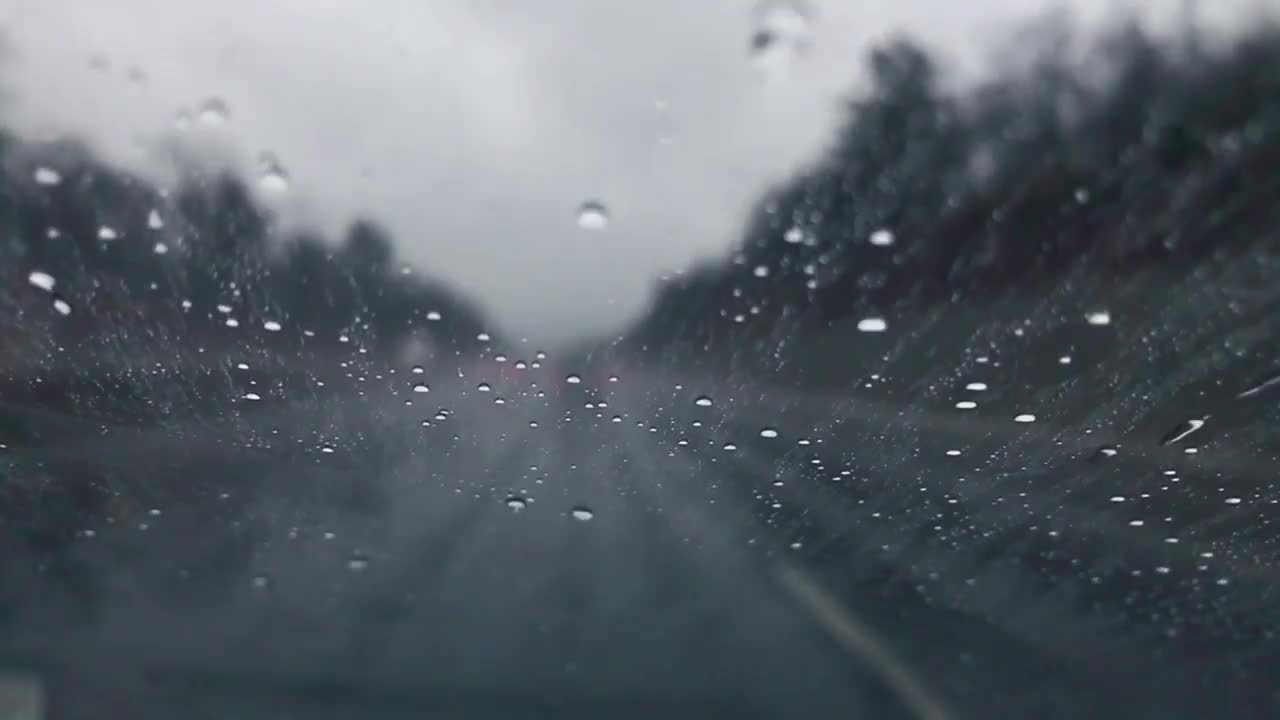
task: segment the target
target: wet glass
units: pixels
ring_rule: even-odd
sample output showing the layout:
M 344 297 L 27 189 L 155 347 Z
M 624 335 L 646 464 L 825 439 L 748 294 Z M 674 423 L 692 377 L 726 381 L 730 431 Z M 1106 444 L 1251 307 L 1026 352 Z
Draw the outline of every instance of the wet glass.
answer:
M 919 0 L 869 5 L 831 2 L 427 3 L 0 0 L 0 715 L 9 718 L 1020 718 L 1274 717 L 1280 714 L 1276 597 L 1280 371 L 1280 30 L 1274 10 L 1251 3 L 1157 2 L 1118 16 L 1081 0 L 1056 13 L 990 0 L 959 9 Z

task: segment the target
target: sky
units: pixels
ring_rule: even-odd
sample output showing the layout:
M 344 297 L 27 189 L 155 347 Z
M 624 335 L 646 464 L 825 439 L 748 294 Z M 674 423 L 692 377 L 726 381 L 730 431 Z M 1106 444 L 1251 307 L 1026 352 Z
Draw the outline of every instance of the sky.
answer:
M 504 331 L 550 342 L 615 330 L 644 310 L 659 275 L 726 251 L 761 193 L 814 160 L 830 140 L 842 106 L 863 80 L 861 60 L 871 45 L 904 31 L 938 50 L 955 83 L 968 82 L 988 71 L 993 51 L 1023 22 L 1056 6 L 1043 0 L 815 0 L 763 4 L 755 0 L 79 0 L 0 0 L 0 22 L 10 48 L 0 65 L 0 84 L 8 93 L 0 122 L 29 136 L 80 136 L 113 163 L 163 179 L 174 145 L 212 152 L 248 176 L 260 176 L 260 155 L 271 153 L 288 175 L 288 189 L 262 187 L 262 199 L 293 223 L 336 233 L 359 214 L 376 219 L 393 232 L 402 258 L 478 300 Z M 1167 23 L 1186 0 L 1071 0 L 1064 5 L 1087 27 L 1136 6 L 1145 17 Z M 604 228 L 580 228 L 579 209 L 588 201 L 602 204 L 609 220 Z M 750 39 L 765 24 L 784 40 L 762 55 L 749 53 Z M 226 105 L 225 123 L 201 122 L 200 107 L 212 98 Z M 1218 0 L 1202 10 L 1223 18 L 1254 0 Z

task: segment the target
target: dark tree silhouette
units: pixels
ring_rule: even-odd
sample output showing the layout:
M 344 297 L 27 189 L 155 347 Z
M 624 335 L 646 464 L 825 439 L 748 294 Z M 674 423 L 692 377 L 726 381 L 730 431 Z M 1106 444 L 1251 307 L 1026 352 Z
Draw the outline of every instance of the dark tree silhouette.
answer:
M 1011 55 L 1004 72 L 979 87 L 955 94 L 943 91 L 938 69 L 928 52 L 904 39 L 875 50 L 868 56 L 871 84 L 849 107 L 847 119 L 826 156 L 813 167 L 766 194 L 749 220 L 741 242 L 725 260 L 678 277 L 660 288 L 650 312 L 630 330 L 623 344 L 671 357 L 734 360 L 753 352 L 762 367 L 771 367 L 782 341 L 851 331 L 846 320 L 969 299 L 1033 296 L 1055 278 L 1086 268 L 1117 283 L 1150 267 L 1189 267 L 1203 255 L 1273 245 L 1279 221 L 1280 180 L 1268 170 L 1280 154 L 1280 28 L 1262 20 L 1242 36 L 1214 46 L 1193 26 L 1171 41 L 1154 38 L 1135 25 L 1124 25 L 1103 37 L 1083 65 L 1069 57 L 1070 26 L 1056 16 L 1033 29 Z

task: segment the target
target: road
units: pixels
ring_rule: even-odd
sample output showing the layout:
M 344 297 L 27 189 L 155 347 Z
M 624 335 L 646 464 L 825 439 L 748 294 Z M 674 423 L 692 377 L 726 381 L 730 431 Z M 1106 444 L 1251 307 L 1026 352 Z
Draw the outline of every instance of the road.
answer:
M 1186 710 L 1258 703 L 1243 685 L 1202 686 L 1213 670 L 1186 660 L 1201 640 L 1190 622 L 1176 639 L 1158 622 L 1120 627 L 1140 585 L 1131 567 L 1165 567 L 1195 576 L 1202 548 L 1111 522 L 1109 505 L 1066 497 L 1054 478 L 1064 472 L 1152 471 L 1184 455 L 1133 453 L 1103 467 L 1079 459 L 1095 444 L 1063 445 L 1048 417 L 1027 425 L 999 415 L 920 406 L 905 416 L 889 394 L 824 395 L 681 372 L 637 371 L 616 382 L 566 384 L 549 369 L 507 381 L 341 363 L 329 374 L 281 379 L 248 371 L 147 380 L 154 395 L 173 384 L 199 389 L 196 401 L 128 422 L 108 422 L 7 392 L 5 420 L 23 426 L 25 442 L 4 448 L 16 499 L 4 521 L 29 543 L 4 556 L 9 667 L 35 669 L 45 679 L 52 718 L 100 717 L 103 704 L 129 716 L 248 717 L 864 717 L 891 718 L 1175 716 Z M 1265 583 L 1261 570 L 1234 553 L 1199 572 L 1208 588 L 1141 601 L 1138 609 L 1176 615 Z M 996 453 L 967 470 L 947 450 L 977 453 L 985 443 L 1044 461 L 1038 469 Z M 94 487 L 85 497 L 47 492 L 49 485 Z M 1220 614 L 1247 627 L 1248 611 Z M 1029 476 L 1036 492 L 1013 501 Z

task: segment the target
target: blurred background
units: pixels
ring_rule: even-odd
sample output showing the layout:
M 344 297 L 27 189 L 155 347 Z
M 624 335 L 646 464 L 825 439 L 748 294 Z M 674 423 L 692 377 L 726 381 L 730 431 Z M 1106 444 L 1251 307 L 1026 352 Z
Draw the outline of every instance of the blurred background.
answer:
M 425 3 L 0 0 L 0 719 L 99 717 L 848 717 L 1273 717 L 1279 711 L 1274 528 L 1280 280 L 1280 31 L 1275 8 L 1259 2 L 879 2 Z

